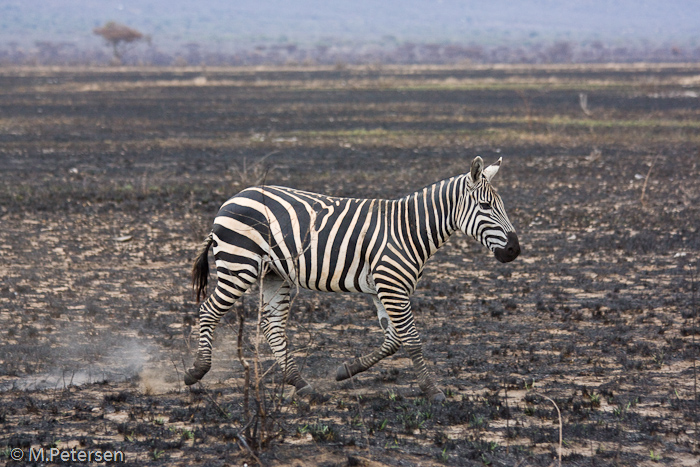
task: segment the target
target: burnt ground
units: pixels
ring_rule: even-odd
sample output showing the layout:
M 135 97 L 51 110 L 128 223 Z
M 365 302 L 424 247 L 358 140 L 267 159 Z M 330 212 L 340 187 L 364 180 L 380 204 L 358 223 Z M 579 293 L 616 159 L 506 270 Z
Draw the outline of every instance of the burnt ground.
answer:
M 700 66 L 394 67 L 283 69 L 0 69 L 0 459 L 13 466 L 12 448 L 121 450 L 134 465 L 456 465 L 549 466 L 557 459 L 561 410 L 563 465 L 697 465 L 699 442 L 695 365 L 700 351 L 697 320 L 700 235 Z M 220 203 L 244 187 L 261 181 L 341 196 L 398 197 L 465 170 L 476 153 L 490 163 L 502 155 L 505 163 L 494 181 L 519 232 L 523 253 L 514 263 L 505 264 L 459 233 L 430 261 L 412 301 L 428 363 L 448 395 L 446 403 L 431 405 L 421 398 L 407 356 L 401 352 L 348 382 L 334 382 L 335 367 L 379 344 L 382 337 L 370 302 L 362 296 L 298 292 L 288 332 L 305 376 L 325 398 L 295 399 L 288 387 L 282 389 L 266 343 L 257 355 L 265 377 L 258 394 L 251 388 L 248 419 L 244 407 L 244 373 L 236 353 L 238 317 L 232 311 L 217 330 L 213 371 L 191 390 L 182 384 L 182 371 L 193 359 L 197 309 L 189 284 L 190 265 Z M 256 290 L 251 291 L 234 310 L 245 317 L 244 353 L 251 366 L 256 360 Z M 264 401 L 264 415 L 251 401 Z

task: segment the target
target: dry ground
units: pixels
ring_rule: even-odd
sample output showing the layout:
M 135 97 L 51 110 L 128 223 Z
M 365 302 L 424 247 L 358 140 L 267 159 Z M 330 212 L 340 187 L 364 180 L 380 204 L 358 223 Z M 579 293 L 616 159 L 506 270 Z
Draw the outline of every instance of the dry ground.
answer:
M 11 465 L 12 448 L 122 450 L 133 465 L 253 465 L 255 461 L 243 439 L 263 465 L 549 465 L 557 458 L 559 427 L 556 407 L 561 411 L 564 465 L 697 465 L 699 436 L 695 367 L 699 352 L 697 283 L 700 242 L 700 65 L 611 65 L 542 67 L 390 67 L 282 69 L 0 69 L 0 457 Z M 519 232 L 523 253 L 515 262 L 503 265 L 465 236 L 457 235 L 431 260 L 412 301 L 429 363 L 449 397 L 444 404 L 430 405 L 420 395 L 407 357 L 401 352 L 351 381 L 335 383 L 335 367 L 381 342 L 370 302 L 362 296 L 298 293 L 288 333 L 308 380 L 328 398 L 309 401 L 282 396 L 268 349 L 262 346 L 266 416 L 244 430 L 243 371 L 236 355 L 237 316 L 231 313 L 217 331 L 214 368 L 196 388 L 183 387 L 182 370 L 194 357 L 190 334 L 196 326 L 196 307 L 188 284 L 189 266 L 221 202 L 245 186 L 262 181 L 341 196 L 399 197 L 437 180 L 465 171 L 476 153 L 490 163 L 502 155 L 505 163 L 494 181 Z M 235 309 L 245 317 L 245 355 L 254 360 L 256 302 L 254 290 Z

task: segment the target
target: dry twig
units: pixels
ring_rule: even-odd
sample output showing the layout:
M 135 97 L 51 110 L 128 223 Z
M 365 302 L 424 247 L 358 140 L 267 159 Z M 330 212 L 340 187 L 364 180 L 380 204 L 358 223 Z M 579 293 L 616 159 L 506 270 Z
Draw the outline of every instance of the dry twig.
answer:
M 245 436 L 250 438 L 250 429 L 249 429 L 251 420 L 249 406 L 249 396 L 250 374 L 250 366 L 243 354 L 243 350 L 242 339 L 244 327 L 244 317 L 242 311 L 239 315 L 239 327 L 237 343 L 238 358 L 244 369 L 244 418 L 248 423 L 245 429 Z
M 649 178 L 657 158 L 658 158 L 658 153 L 654 158 L 651 163 L 643 184 L 640 200 L 642 207 L 645 207 L 644 198 L 647 185 Z
M 544 394 L 534 393 L 544 398 L 551 402 L 554 406 L 556 410 L 558 415 L 559 429 L 559 433 L 558 456 L 558 463 L 559 467 L 561 467 L 562 450 L 563 438 L 563 424 L 562 420 L 561 413 L 555 401 L 547 396 L 543 395 Z
M 695 270 L 691 272 L 691 314 L 692 320 L 691 324 L 692 332 L 692 345 L 693 349 L 697 349 L 695 337 L 696 333 L 697 314 L 696 301 L 696 276 L 700 262 L 699 260 Z M 696 358 L 697 350 L 693 354 L 693 416 L 696 440 L 695 438 L 695 450 L 697 453 L 698 447 L 698 428 L 697 405 L 697 381 Z
M 590 117 L 592 114 L 589 108 L 588 107 L 588 101 L 587 94 L 585 93 L 579 93 L 579 103 L 582 110 L 585 115 Z

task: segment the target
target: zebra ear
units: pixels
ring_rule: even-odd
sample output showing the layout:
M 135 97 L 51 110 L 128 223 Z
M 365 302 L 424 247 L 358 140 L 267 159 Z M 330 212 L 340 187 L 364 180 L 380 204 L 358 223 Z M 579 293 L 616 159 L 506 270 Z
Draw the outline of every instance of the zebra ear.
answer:
M 500 167 L 502 161 L 502 157 L 498 159 L 498 161 L 484 169 L 483 172 L 484 175 L 490 183 L 493 177 L 498 171 Z
M 484 164 L 483 160 L 480 156 L 476 156 L 473 161 L 471 165 L 470 175 L 471 177 L 471 182 L 474 183 L 478 182 L 481 178 L 484 168 Z

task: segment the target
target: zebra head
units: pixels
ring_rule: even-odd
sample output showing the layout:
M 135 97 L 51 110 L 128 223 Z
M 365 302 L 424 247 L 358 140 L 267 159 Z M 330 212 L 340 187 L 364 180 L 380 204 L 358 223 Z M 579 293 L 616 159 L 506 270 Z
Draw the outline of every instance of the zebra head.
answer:
M 482 157 L 478 156 L 472 161 L 470 173 L 466 175 L 466 188 L 462 195 L 457 212 L 457 225 L 464 233 L 473 237 L 490 250 L 494 252 L 495 257 L 502 263 L 513 261 L 521 252 L 517 235 L 507 215 L 501 198 L 491 184 L 491 180 L 498 171 L 502 160 L 500 157 L 496 163 L 484 168 Z

